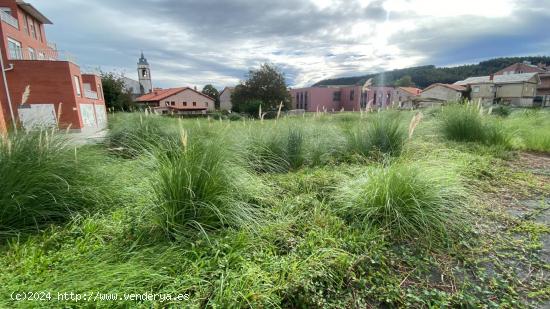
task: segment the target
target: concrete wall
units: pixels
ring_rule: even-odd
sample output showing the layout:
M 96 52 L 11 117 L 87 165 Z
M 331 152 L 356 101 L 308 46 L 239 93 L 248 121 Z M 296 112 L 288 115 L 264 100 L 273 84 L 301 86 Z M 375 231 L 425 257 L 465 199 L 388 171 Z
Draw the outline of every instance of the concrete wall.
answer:
M 539 76 L 541 80 L 541 82 L 537 88 L 537 95 L 543 96 L 548 95 L 550 95 L 550 73 L 545 73 L 547 74 L 540 74 Z
M 229 88 L 225 88 L 220 95 L 220 109 L 223 110 L 231 110 L 232 108 L 231 96 L 233 92 L 234 91 Z
M 460 100 L 461 96 L 461 93 L 455 90 L 439 85 L 438 85 L 423 91 L 420 95 L 421 98 L 429 98 L 436 99 L 448 102 L 456 101 Z
M 178 108 L 187 108 L 191 109 L 196 108 L 207 108 L 208 111 L 215 111 L 215 101 L 200 94 L 190 89 L 186 89 L 186 90 L 166 98 L 160 101 L 160 107 L 169 105 Z M 194 101 L 197 105 L 192 105 Z M 188 103 L 185 106 L 184 102 Z M 174 105 L 171 103 L 174 102 Z

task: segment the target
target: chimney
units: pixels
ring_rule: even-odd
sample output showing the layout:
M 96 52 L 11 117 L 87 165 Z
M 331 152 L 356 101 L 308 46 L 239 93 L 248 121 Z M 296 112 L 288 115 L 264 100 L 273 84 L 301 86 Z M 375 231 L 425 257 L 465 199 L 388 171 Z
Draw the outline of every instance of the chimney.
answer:
M 494 80 L 494 74 L 492 74 L 489 76 L 489 80 L 492 81 Z

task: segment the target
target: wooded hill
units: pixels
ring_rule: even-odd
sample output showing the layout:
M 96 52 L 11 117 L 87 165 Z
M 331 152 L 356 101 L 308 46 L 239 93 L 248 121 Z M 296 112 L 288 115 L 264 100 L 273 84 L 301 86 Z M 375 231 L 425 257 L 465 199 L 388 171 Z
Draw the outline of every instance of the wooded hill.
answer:
M 373 78 L 374 85 L 394 85 L 400 79 L 405 76 L 411 76 L 413 84 L 420 88 L 424 88 L 434 83 L 452 83 L 473 76 L 484 76 L 489 75 L 510 65 L 519 62 L 528 61 L 534 64 L 541 62 L 550 64 L 550 56 L 532 56 L 528 57 L 518 57 L 496 58 L 481 62 L 478 64 L 466 65 L 454 67 L 437 67 L 430 65 L 394 70 L 385 72 L 353 77 L 346 77 L 323 80 L 313 85 L 314 86 L 339 85 L 361 85 L 368 79 Z

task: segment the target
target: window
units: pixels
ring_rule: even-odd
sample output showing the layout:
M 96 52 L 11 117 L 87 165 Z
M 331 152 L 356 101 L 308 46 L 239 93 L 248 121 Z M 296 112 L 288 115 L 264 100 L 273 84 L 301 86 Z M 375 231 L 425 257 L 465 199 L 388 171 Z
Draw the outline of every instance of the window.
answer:
M 10 38 L 8 38 L 8 43 L 9 55 L 11 60 L 23 59 L 21 44 L 21 43 L 17 41 Z
M 303 107 L 304 110 L 307 110 L 308 106 L 308 92 L 305 92 L 305 99 Z
M 209 106 L 208 102 L 205 102 L 206 107 L 208 107 Z
M 184 101 L 183 104 L 184 108 L 185 107 L 187 106 L 187 102 Z
M 11 15 L 11 9 L 7 7 L 1 7 L 0 10 L 5 13 L 9 15 Z
M 41 31 L 41 25 L 38 23 L 36 23 L 36 32 L 38 37 L 38 41 L 39 39 L 42 43 L 43 41 Z
M 23 24 L 25 33 L 28 35 L 30 35 L 28 24 L 28 16 L 26 15 L 24 15 L 24 19 Z
M 34 21 L 33 19 L 29 19 L 28 21 L 29 23 L 29 27 L 31 36 L 36 39 L 37 38 L 35 28 Z
M 350 92 L 350 101 L 353 101 L 354 99 L 355 92 L 356 91 L 352 90 Z
M 174 106 L 175 106 L 175 101 L 171 101 L 171 105 Z
M 474 86 L 472 89 L 473 93 L 479 93 L 480 91 L 480 87 L 478 86 Z
M 341 92 L 339 91 L 335 91 L 333 94 L 333 101 L 340 101 L 341 99 Z
M 82 95 L 80 82 L 80 78 L 78 76 L 74 76 L 73 78 L 74 80 L 76 92 L 77 96 L 79 96 L 81 97 Z
M 142 72 L 142 77 L 147 77 L 148 75 L 147 69 L 143 69 Z
M 28 48 L 29 56 L 29 60 L 35 60 L 37 59 L 35 51 L 33 48 Z
M 196 102 L 193 102 L 193 106 L 197 106 Z
M 39 52 L 38 57 L 39 60 L 44 60 L 45 58 L 45 54 L 41 52 Z

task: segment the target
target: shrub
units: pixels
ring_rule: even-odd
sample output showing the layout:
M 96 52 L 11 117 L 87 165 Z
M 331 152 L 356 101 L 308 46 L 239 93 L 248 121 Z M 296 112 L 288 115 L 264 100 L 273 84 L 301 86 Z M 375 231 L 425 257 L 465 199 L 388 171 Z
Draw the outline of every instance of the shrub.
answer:
M 472 104 L 456 105 L 444 107 L 442 115 L 441 128 L 445 137 L 450 140 L 461 142 L 476 142 L 491 145 L 502 145 L 507 146 L 509 141 L 509 137 L 504 129 L 504 127 L 493 121 L 490 121 L 487 116 L 484 116 L 481 107 Z
M 55 133 L 44 131 L 40 132 L 14 135 L 0 140 L 0 204 L 0 238 L 9 237 L 18 234 L 41 230 L 52 223 L 57 223 L 66 220 L 76 211 L 87 209 L 107 197 L 97 190 L 97 185 L 104 181 L 90 163 L 85 161 L 90 154 L 79 156 L 79 150 L 71 146 L 65 137 Z
M 160 116 L 141 113 L 134 113 L 132 114 L 119 114 L 112 118 L 109 125 L 109 131 L 107 140 L 108 146 L 114 152 L 122 157 L 131 158 L 135 157 L 155 147 L 163 137 L 167 135 L 163 128 L 163 123 L 168 120 Z
M 461 187 L 451 175 L 445 174 L 440 170 L 425 168 L 407 163 L 398 163 L 388 166 L 378 166 L 370 168 L 364 176 L 351 182 L 340 191 L 336 200 L 337 210 L 346 220 L 362 227 L 374 227 L 383 229 L 395 240 L 410 240 L 419 239 L 431 244 L 441 243 L 464 222 L 461 216 L 462 207 L 464 202 L 464 195 Z
M 244 117 L 239 114 L 235 113 L 232 113 L 228 115 L 228 119 L 231 121 L 241 121 Z
M 503 117 L 508 117 L 511 113 L 512 112 L 510 107 L 500 105 L 497 107 L 492 109 L 492 114 Z
M 255 170 L 259 172 L 286 172 L 290 170 L 294 170 L 302 167 L 305 162 L 304 147 L 304 138 L 302 130 L 297 127 L 291 127 L 286 130 L 282 128 L 261 132 L 253 137 L 248 147 L 248 164 Z
M 205 141 L 187 141 L 187 136 L 183 135 L 181 140 L 165 139 L 163 147 L 154 153 L 156 165 L 156 175 L 153 179 L 152 183 L 157 207 L 155 211 L 158 224 L 171 236 L 198 230 L 205 231 L 217 229 L 226 226 L 240 226 L 244 223 L 250 223 L 257 219 L 258 210 L 249 201 L 253 198 L 252 187 L 260 185 L 256 182 L 250 180 L 247 174 L 231 161 L 230 154 L 220 142 L 215 140 Z
M 347 134 L 348 142 L 348 148 L 350 152 L 366 156 L 372 156 L 373 154 L 380 153 L 392 156 L 400 156 L 407 134 L 400 122 L 397 114 L 384 112 L 367 118 L 366 125 L 360 123 L 358 127 L 354 129 L 348 130 Z

